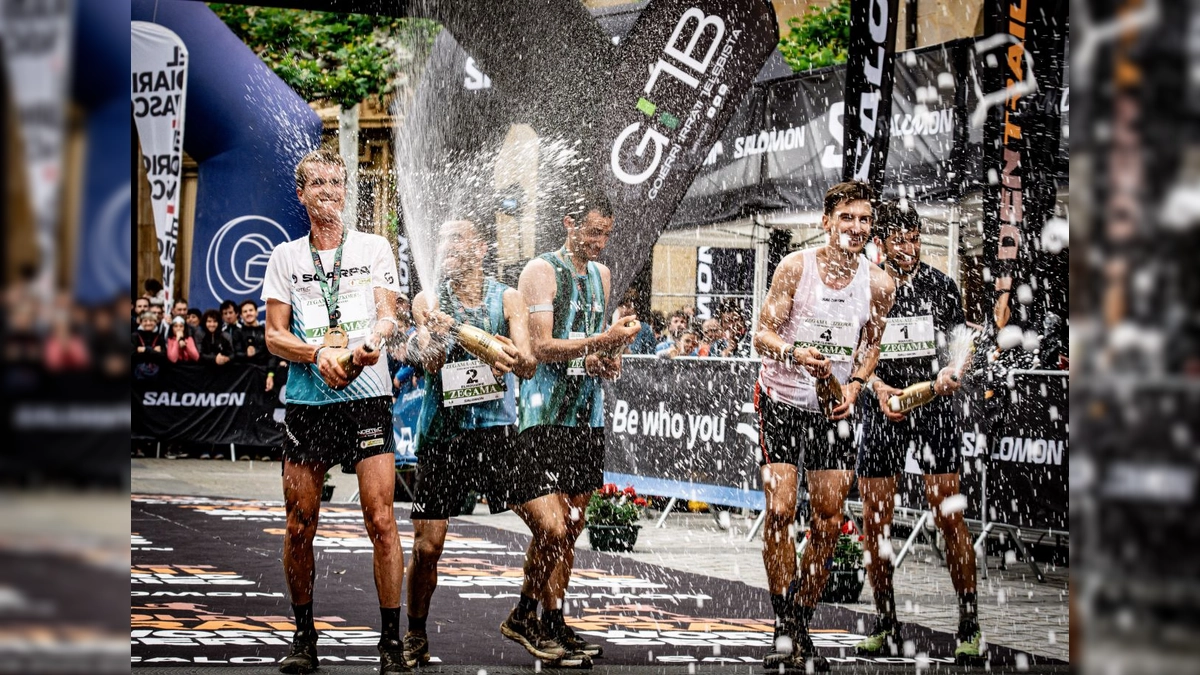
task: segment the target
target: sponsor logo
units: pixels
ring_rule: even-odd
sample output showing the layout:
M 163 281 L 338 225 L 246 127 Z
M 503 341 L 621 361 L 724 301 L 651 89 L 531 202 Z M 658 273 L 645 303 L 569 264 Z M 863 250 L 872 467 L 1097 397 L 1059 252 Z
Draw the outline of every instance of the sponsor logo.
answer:
M 377 436 L 383 434 L 383 427 L 371 427 L 369 428 L 365 428 L 358 430 L 358 436 L 363 437 Z
M 205 265 L 207 286 L 214 298 L 235 297 L 253 295 L 260 291 L 270 255 L 275 247 L 289 241 L 288 233 L 279 223 L 264 216 L 247 215 L 230 220 L 219 229 L 208 248 Z
M 145 392 L 143 398 L 143 406 L 189 407 L 213 407 L 232 406 L 239 407 L 244 405 L 245 392 L 230 393 L 194 392 Z
M 672 140 L 686 142 L 703 118 L 713 118 L 728 94 L 728 86 L 717 81 L 733 51 L 734 42 L 741 31 L 734 31 L 727 42 L 724 19 L 715 15 L 705 15 L 699 8 L 688 9 L 681 15 L 658 60 L 649 67 L 649 76 L 635 107 L 649 119 L 644 128 L 642 121 L 633 122 L 622 130 L 614 141 L 610 155 L 610 169 L 618 180 L 629 185 L 640 185 L 658 174 L 647 194 L 648 199 L 655 200 L 683 148 Z M 663 75 L 711 97 L 708 103 L 701 97 L 685 115 L 663 109 L 650 98 L 655 95 L 655 88 Z M 624 165 L 622 161 L 627 141 L 635 143 L 632 157 L 645 161 L 650 150 L 650 160 L 639 167 Z M 710 78 L 702 86 L 701 76 Z M 640 137 L 630 141 L 640 131 Z
M 360 275 L 370 275 L 371 271 L 369 266 L 356 267 L 343 269 L 340 272 L 340 278 L 347 278 Z M 301 283 L 309 283 L 318 281 L 318 276 L 314 273 L 307 273 L 300 275 L 299 279 Z M 333 270 L 326 272 L 326 279 L 330 280 L 334 278 Z
M 1000 439 L 998 448 L 992 452 L 991 457 L 1008 462 L 1020 463 L 1061 465 L 1067 444 L 1067 440 L 1055 440 L 1006 436 Z
M 470 90 L 479 90 L 491 88 L 492 84 L 490 77 L 480 71 L 475 62 L 474 58 L 468 57 L 464 67 L 465 71 L 464 88 Z
M 870 6 L 855 11 L 866 11 L 868 42 L 865 46 L 864 57 L 862 64 L 862 76 L 867 86 L 860 93 L 857 107 L 859 112 L 858 131 L 862 134 L 858 138 L 852 155 L 855 162 L 853 178 L 862 181 L 869 181 L 872 167 L 873 144 L 877 133 L 877 123 L 882 96 L 882 87 L 886 57 L 888 49 L 887 42 L 890 24 L 894 19 L 890 15 L 890 3 L 886 0 L 872 0 Z M 858 23 L 853 18 L 851 23 Z
M 671 438 L 676 440 L 687 439 L 687 449 L 693 449 L 698 441 L 704 443 L 721 443 L 725 442 L 726 426 L 724 415 L 704 415 L 692 413 L 676 413 L 668 410 L 665 403 L 660 402 L 658 409 L 640 410 L 633 409 L 626 401 L 618 399 L 615 404 L 612 416 L 612 430 L 614 434 L 642 435 L 648 437 Z
M 384 438 L 376 438 L 374 439 L 366 440 L 360 443 L 360 447 L 364 449 L 372 447 L 380 446 L 384 445 Z

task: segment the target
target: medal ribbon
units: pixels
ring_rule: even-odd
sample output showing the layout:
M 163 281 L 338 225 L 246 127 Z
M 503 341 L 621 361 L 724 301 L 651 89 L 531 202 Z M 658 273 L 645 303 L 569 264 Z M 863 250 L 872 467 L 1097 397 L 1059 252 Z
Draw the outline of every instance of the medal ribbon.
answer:
M 335 328 L 339 326 L 340 312 L 338 308 L 338 296 L 340 285 L 340 276 L 342 261 L 342 255 L 347 233 L 344 227 L 340 242 L 336 250 L 333 266 L 333 279 L 331 283 L 327 281 L 320 257 L 310 234 L 309 241 L 310 251 L 312 256 L 318 282 L 328 311 L 330 328 Z

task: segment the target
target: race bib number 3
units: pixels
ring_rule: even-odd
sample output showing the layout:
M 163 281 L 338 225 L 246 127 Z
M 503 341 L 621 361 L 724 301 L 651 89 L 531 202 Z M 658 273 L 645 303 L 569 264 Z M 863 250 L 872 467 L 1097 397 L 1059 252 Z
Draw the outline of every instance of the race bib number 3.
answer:
M 803 348 L 814 347 L 827 358 L 833 361 L 851 361 L 858 335 L 851 322 L 816 318 L 805 318 L 801 323 L 795 337 L 794 345 Z
M 892 359 L 929 356 L 936 354 L 934 326 L 931 315 L 888 318 L 880 346 L 880 359 Z
M 506 391 L 504 383 L 496 379 L 490 367 L 477 359 L 446 364 L 441 370 L 443 407 L 451 407 L 474 404 L 503 398 Z
M 567 376 L 585 376 L 584 357 L 579 357 L 568 362 L 567 371 Z M 587 336 L 581 332 L 569 332 L 569 339 L 575 340 L 578 339 L 583 339 Z

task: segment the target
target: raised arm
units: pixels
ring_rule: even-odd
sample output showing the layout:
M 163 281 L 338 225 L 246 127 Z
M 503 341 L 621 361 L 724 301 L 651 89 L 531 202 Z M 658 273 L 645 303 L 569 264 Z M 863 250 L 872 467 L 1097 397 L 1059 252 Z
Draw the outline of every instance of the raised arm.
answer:
M 553 336 L 553 311 L 546 308 L 553 306 L 556 292 L 556 281 L 553 266 L 544 260 L 535 258 L 526 265 L 519 279 L 518 289 L 529 310 L 529 330 L 533 356 L 539 362 L 564 362 L 590 354 L 618 347 L 631 340 L 637 332 L 618 324 L 599 334 L 579 339 L 558 339 Z
M 523 379 L 532 378 L 536 371 L 537 361 L 533 354 L 530 338 L 529 327 L 529 314 L 528 307 L 520 293 L 516 290 L 510 288 L 504 292 L 503 297 L 504 310 L 509 329 L 508 339 L 512 342 L 518 353 L 517 362 L 513 369 L 514 374 Z
M 416 331 L 417 359 L 426 373 L 438 373 L 445 364 L 447 355 L 448 332 L 453 325 L 453 319 L 439 310 L 435 299 L 423 290 L 413 299 L 412 308 L 413 321 Z

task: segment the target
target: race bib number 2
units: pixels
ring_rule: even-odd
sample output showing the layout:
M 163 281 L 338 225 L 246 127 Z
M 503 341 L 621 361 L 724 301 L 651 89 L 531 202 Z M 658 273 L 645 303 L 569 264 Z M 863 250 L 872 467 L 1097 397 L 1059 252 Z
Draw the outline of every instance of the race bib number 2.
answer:
M 506 390 L 504 383 L 496 379 L 490 367 L 478 359 L 449 363 L 441 369 L 443 407 L 452 407 L 472 404 L 500 399 L 504 397 Z
M 575 359 L 570 360 L 567 365 L 567 376 L 585 376 L 584 357 L 580 357 Z M 568 338 L 574 340 L 579 339 L 583 339 L 587 336 L 581 332 L 570 332 Z

